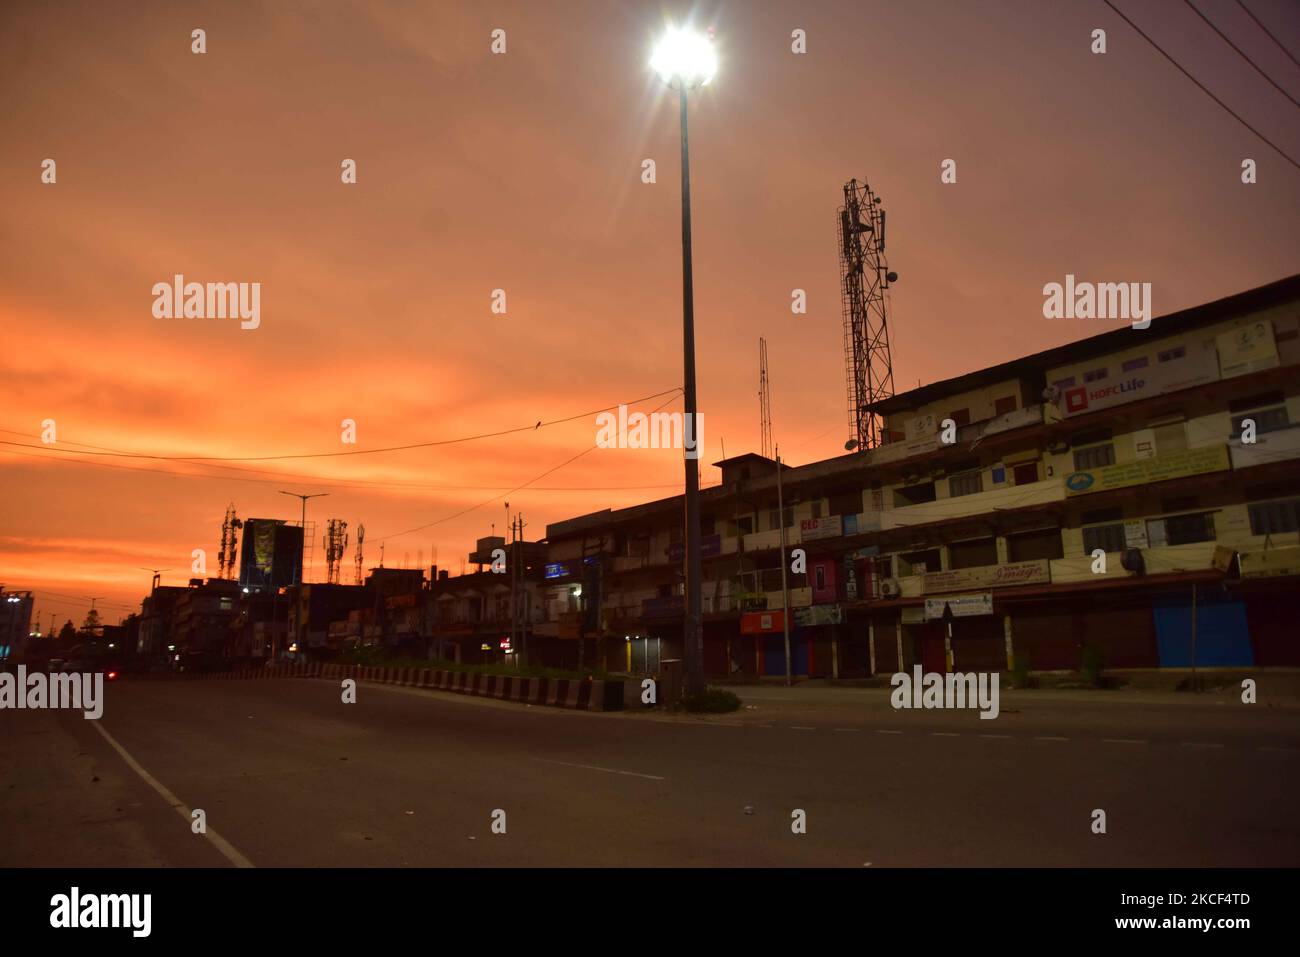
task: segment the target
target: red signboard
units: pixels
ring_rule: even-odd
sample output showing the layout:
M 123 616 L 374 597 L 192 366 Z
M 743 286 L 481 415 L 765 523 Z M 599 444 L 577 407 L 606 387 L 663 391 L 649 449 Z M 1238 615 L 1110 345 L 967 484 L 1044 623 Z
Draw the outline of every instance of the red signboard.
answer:
M 783 612 L 778 610 L 747 613 L 742 615 L 740 623 L 740 630 L 742 634 L 756 634 L 776 632 L 782 632 L 784 629 Z

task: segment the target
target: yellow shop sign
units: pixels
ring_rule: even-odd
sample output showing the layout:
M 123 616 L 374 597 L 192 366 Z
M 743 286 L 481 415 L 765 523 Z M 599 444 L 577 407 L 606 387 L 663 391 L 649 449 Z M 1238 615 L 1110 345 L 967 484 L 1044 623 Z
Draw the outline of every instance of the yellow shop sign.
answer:
M 1151 458 L 1070 473 L 1064 480 L 1067 495 L 1078 495 L 1153 483 L 1181 477 L 1227 470 L 1231 464 L 1226 444 L 1179 451 Z

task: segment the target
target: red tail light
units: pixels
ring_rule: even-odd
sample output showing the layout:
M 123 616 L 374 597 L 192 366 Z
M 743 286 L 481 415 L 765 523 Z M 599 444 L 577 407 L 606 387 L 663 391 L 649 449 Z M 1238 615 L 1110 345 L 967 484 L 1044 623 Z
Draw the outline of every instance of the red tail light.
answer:
M 110 671 L 107 675 L 107 680 L 114 680 L 118 677 L 118 673 L 115 671 Z

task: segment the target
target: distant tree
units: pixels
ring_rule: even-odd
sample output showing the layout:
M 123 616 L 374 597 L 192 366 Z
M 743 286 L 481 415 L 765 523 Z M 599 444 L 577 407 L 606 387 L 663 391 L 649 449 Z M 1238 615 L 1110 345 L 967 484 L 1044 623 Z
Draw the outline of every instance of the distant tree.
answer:
M 61 628 L 56 639 L 59 646 L 63 648 L 70 648 L 77 640 L 77 630 L 70 619 Z
M 102 626 L 98 610 L 92 607 L 87 613 L 82 625 L 81 630 L 82 634 L 95 634 Z

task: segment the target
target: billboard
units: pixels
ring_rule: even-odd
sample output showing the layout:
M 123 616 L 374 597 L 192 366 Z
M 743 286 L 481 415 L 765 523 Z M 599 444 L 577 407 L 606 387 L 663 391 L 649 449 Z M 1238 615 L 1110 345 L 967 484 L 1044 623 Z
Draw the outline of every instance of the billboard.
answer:
M 301 583 L 303 547 L 303 529 L 299 526 L 286 524 L 283 520 L 260 519 L 247 519 L 244 524 L 241 546 L 239 581 L 241 586 L 251 589 L 275 589 Z

